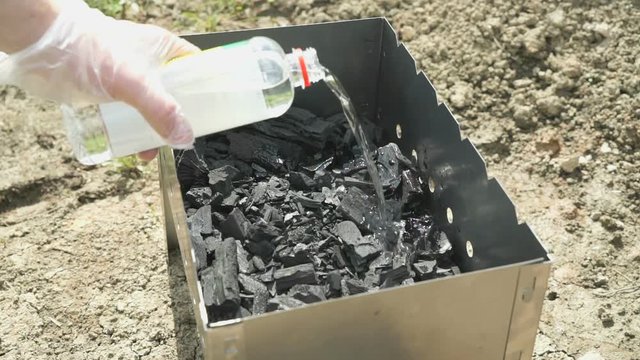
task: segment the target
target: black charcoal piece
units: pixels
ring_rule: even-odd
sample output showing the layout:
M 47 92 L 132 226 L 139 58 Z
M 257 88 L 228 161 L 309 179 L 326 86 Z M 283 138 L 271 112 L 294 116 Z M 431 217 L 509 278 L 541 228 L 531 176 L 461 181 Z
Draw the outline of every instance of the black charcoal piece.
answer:
M 341 269 L 345 267 L 346 267 L 346 261 L 342 252 L 342 251 L 338 245 L 334 245 L 333 250 L 333 255 L 332 257 L 333 263 L 336 267 Z
M 242 195 L 235 191 L 232 191 L 228 196 L 224 197 L 224 198 L 221 203 L 222 206 L 228 208 L 235 207 L 238 203 Z
M 294 246 L 279 245 L 276 249 L 275 254 L 275 258 L 282 263 L 285 267 L 289 267 L 302 264 L 309 263 L 311 259 L 310 253 L 306 244 L 299 243 Z
M 254 315 L 265 313 L 267 309 L 267 305 L 270 294 L 266 287 L 263 289 L 259 289 L 254 293 L 254 297 L 252 311 Z
M 284 218 L 283 214 L 281 210 L 270 205 L 266 204 L 263 209 L 263 219 L 268 222 L 271 223 L 275 226 L 280 227 L 284 227 Z
M 249 241 L 246 245 L 247 245 L 247 250 L 252 254 L 261 257 L 265 261 L 269 261 L 272 257 L 275 249 L 274 245 L 267 241 L 261 241 L 257 242 L 253 241 Z
M 288 181 L 284 179 L 276 177 L 277 176 L 272 176 L 269 180 L 267 184 L 267 188 L 266 192 L 269 199 L 272 200 L 279 200 L 284 199 L 287 194 L 289 190 L 290 185 Z
M 401 284 L 402 285 L 411 285 L 415 283 L 414 279 L 412 278 L 408 278 L 404 280 Z
M 362 280 L 356 279 L 347 279 L 343 280 L 343 282 L 345 291 L 346 289 L 345 295 L 353 295 L 367 292 L 367 288 Z
M 340 173 L 346 176 L 350 175 L 359 171 L 362 170 L 366 169 L 366 162 L 364 158 L 363 157 L 359 157 L 355 159 L 350 161 L 343 165 L 342 169 L 340 169 Z
M 264 283 L 269 283 L 274 281 L 274 278 L 275 268 L 271 268 L 264 273 L 259 275 L 258 278 L 258 279 Z
M 437 263 L 435 260 L 431 261 L 423 261 L 415 262 L 412 266 L 418 280 L 423 281 L 431 278 L 434 276 Z
M 331 187 L 334 181 L 334 178 L 330 172 L 320 170 L 316 172 L 315 171 L 314 177 L 315 178 L 313 178 L 316 183 L 318 187 L 322 188 L 323 187 Z
M 211 210 L 211 206 L 207 205 L 198 209 L 195 214 L 188 218 L 188 222 L 191 234 L 199 233 L 204 234 L 211 234 L 213 231 L 212 219 Z
M 240 273 L 245 274 L 250 274 L 255 272 L 255 268 L 249 254 L 243 247 L 241 241 L 236 240 L 236 244 L 238 264 L 238 268 Z
M 312 178 L 305 174 L 300 172 L 289 172 L 289 180 L 291 185 L 294 189 L 301 190 L 306 190 L 306 191 L 314 189 L 316 185 L 316 183 Z
M 381 288 L 387 288 L 400 285 L 403 281 L 411 276 L 407 266 L 401 266 L 393 269 L 381 272 L 379 282 Z
M 255 255 L 252 259 L 253 264 L 256 270 L 262 272 L 266 269 L 264 262 L 260 257 L 256 256 Z
M 444 268 L 436 267 L 435 276 L 437 278 L 455 275 L 455 274 L 451 268 Z
M 329 286 L 329 290 L 333 293 L 335 293 L 339 294 L 341 290 L 341 283 L 342 277 L 338 271 L 332 271 L 327 274 L 327 282 Z
M 300 203 L 304 208 L 316 209 L 321 207 L 324 200 L 324 196 L 320 193 L 312 193 L 313 198 L 308 197 L 298 194 L 294 194 L 292 197 L 292 201 Z
M 368 221 L 370 221 L 374 213 L 375 205 L 371 198 L 360 189 L 356 187 L 349 187 L 346 191 L 337 209 L 340 214 L 357 224 L 361 228 L 366 228 Z
M 452 251 L 452 246 L 446 234 L 442 231 L 439 232 L 435 234 L 437 235 L 434 237 L 434 249 L 437 253 L 441 255 L 449 253 L 453 252 Z
M 326 169 L 333 163 L 334 157 L 330 157 L 326 159 L 316 163 L 306 166 L 302 166 L 302 168 L 312 173 L 319 171 L 323 171 Z
M 330 122 L 322 118 L 317 117 L 312 113 L 306 110 L 292 107 L 287 112 L 277 119 L 272 120 L 268 122 L 260 122 L 252 124 L 251 126 L 267 136 L 285 140 L 289 143 L 297 143 L 306 148 L 310 148 L 314 150 L 320 150 L 324 147 L 327 140 L 336 126 L 336 122 Z
M 370 268 L 370 269 L 374 270 L 388 268 L 392 267 L 393 263 L 393 253 L 390 251 L 384 251 L 369 264 Z
M 269 241 L 279 236 L 281 232 L 281 230 L 274 226 L 261 219 L 259 221 L 249 226 L 247 235 L 250 240 L 256 242 L 265 241 Z
M 288 295 L 307 304 L 326 300 L 325 293 L 325 287 L 318 285 L 314 285 L 296 284 L 289 290 Z
M 207 161 L 208 165 L 209 165 L 209 169 L 217 169 L 226 166 L 231 166 L 239 170 L 241 174 L 236 178 L 243 177 L 248 177 L 252 176 L 253 172 L 250 166 L 246 163 L 242 161 L 230 159 L 222 159 L 218 160 L 211 160 Z
M 355 223 L 348 221 L 344 221 L 337 224 L 335 230 L 336 234 L 345 244 L 345 250 L 349 258 L 351 263 L 358 272 L 367 270 L 367 262 L 373 259 L 381 253 L 382 248 L 373 237 L 363 237 Z
M 299 284 L 311 284 L 309 285 L 317 284 L 317 278 L 313 264 L 304 264 L 276 270 L 274 273 L 274 279 L 276 284 L 276 288 L 278 292 L 286 291 L 294 285 Z
M 212 192 L 211 188 L 207 187 L 193 186 L 185 195 L 185 199 L 192 207 L 199 208 L 203 206 L 211 204 Z
M 194 252 L 195 256 L 195 265 L 198 272 L 208 266 L 207 261 L 207 252 L 205 242 L 200 234 L 192 234 L 191 236 L 192 248 Z
M 233 188 L 232 181 L 236 179 L 239 175 L 240 171 L 234 167 L 227 165 L 210 171 L 209 172 L 209 184 L 214 192 L 221 193 L 224 197 L 230 194 Z
M 234 239 L 228 238 L 223 241 L 221 245 L 216 250 L 216 256 L 211 267 L 209 267 L 202 271 L 201 276 L 205 305 L 213 307 L 214 311 L 229 312 L 236 311 L 240 303 L 238 280 L 236 244 Z
M 251 224 L 246 218 L 240 209 L 235 208 L 228 216 L 224 222 L 222 222 L 221 227 L 222 235 L 225 237 L 232 237 L 236 239 L 243 240 L 247 238 L 248 231 Z
M 336 206 L 340 206 L 340 198 L 342 197 L 346 190 L 344 186 L 340 186 L 334 189 L 333 189 L 326 187 L 322 187 L 322 192 L 325 197 L 324 203 Z
M 404 170 L 401 175 L 402 183 L 402 200 L 403 204 L 411 203 L 416 201 L 420 196 L 423 192 L 419 181 L 417 176 L 410 170 Z
M 214 253 L 217 248 L 222 244 L 222 236 L 220 232 L 218 230 L 214 229 L 213 233 L 205 238 L 204 239 L 205 246 L 207 254 L 212 256 L 212 258 L 215 254 Z
M 268 138 L 260 134 L 254 134 L 242 129 L 236 131 L 228 132 L 226 135 L 230 142 L 230 146 L 229 150 L 230 154 L 248 163 L 255 163 L 263 167 L 269 171 L 279 172 L 285 169 L 285 164 L 291 168 L 295 167 L 299 161 L 300 157 L 303 153 L 302 149 L 297 145 L 284 140 Z
M 268 301 L 266 309 L 267 312 L 279 311 L 288 310 L 304 306 L 306 304 L 301 301 L 285 295 L 281 295 L 269 300 Z
M 214 224 L 219 228 L 226 218 L 224 215 L 218 212 L 212 212 L 212 219 Z
M 240 307 L 236 315 L 236 318 L 244 318 L 249 317 L 253 314 L 251 312 L 243 307 Z
M 251 205 L 260 205 L 264 203 L 266 199 L 267 182 L 259 182 L 253 189 L 251 193 L 250 200 L 249 200 Z
M 350 187 L 356 187 L 362 189 L 369 190 L 373 189 L 373 183 L 369 181 L 362 180 L 354 177 L 350 177 L 348 176 L 344 178 L 344 185 Z
M 428 215 L 423 215 L 425 216 L 415 218 L 413 217 L 405 220 L 405 231 L 403 235 L 403 241 L 409 243 L 413 243 L 417 250 L 423 250 L 428 252 L 432 251 L 432 246 L 429 240 L 435 230 L 435 226 L 432 217 Z
M 256 294 L 261 291 L 266 292 L 268 288 L 264 284 L 248 275 L 242 274 L 238 274 L 238 280 L 240 285 L 243 293 L 252 294 Z

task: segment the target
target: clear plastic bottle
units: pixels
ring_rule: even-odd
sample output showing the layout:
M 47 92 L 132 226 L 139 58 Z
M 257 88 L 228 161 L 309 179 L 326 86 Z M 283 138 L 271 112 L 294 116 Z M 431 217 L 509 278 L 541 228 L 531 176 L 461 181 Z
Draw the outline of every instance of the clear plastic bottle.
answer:
M 315 49 L 295 49 L 287 55 L 278 43 L 266 37 L 254 37 L 248 40 L 222 46 L 170 61 L 161 68 L 161 83 L 177 100 L 197 137 L 280 116 L 288 110 L 293 101 L 295 87 L 305 88 L 325 78 L 324 68 L 319 63 Z M 84 164 L 97 164 L 115 158 L 132 154 L 166 145 L 165 141 L 152 129 L 137 110 L 121 101 L 80 108 L 62 107 L 68 138 L 79 161 Z

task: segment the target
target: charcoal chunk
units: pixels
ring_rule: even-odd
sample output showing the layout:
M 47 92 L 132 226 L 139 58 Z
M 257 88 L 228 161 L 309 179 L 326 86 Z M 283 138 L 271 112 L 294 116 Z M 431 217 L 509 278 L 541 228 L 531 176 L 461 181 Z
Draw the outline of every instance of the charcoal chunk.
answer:
M 223 241 L 221 245 L 216 250 L 216 257 L 211 267 L 204 269 L 201 274 L 201 280 L 203 288 L 203 293 L 205 305 L 213 307 L 214 311 L 217 310 L 224 312 L 235 312 L 239 306 L 240 302 L 238 279 L 238 269 L 235 239 L 229 238 Z
M 188 218 L 188 223 L 190 231 L 193 234 L 199 233 L 204 234 L 211 234 L 213 231 L 211 208 L 208 204 L 198 209 L 195 214 Z
M 240 307 L 236 315 L 236 318 L 246 318 L 251 316 L 252 314 L 250 311 L 243 307 Z
M 250 254 L 243 248 L 241 241 L 237 240 L 236 241 L 237 256 L 238 264 L 238 269 L 241 274 L 250 274 L 256 271 L 251 258 Z
M 333 262 L 336 267 L 341 269 L 347 266 L 343 253 L 342 252 L 342 251 L 338 245 L 334 245 L 332 258 Z
M 209 176 L 209 184 L 214 192 L 221 193 L 224 197 L 230 194 L 233 188 L 232 181 L 236 179 L 241 172 L 233 166 L 225 165 L 225 166 L 209 171 L 208 178 Z
M 247 235 L 250 240 L 256 242 L 265 241 L 269 241 L 279 236 L 281 232 L 281 230 L 274 226 L 268 223 L 263 220 L 259 220 L 259 221 L 249 226 Z
M 313 198 L 307 197 L 299 194 L 295 194 L 292 196 L 292 200 L 301 204 L 305 208 L 317 209 L 321 207 L 324 200 L 324 195 L 321 193 L 313 193 Z
M 270 205 L 265 205 L 263 209 L 263 219 L 277 227 L 284 227 L 284 217 L 282 211 Z
M 222 200 L 221 205 L 226 208 L 231 208 L 236 206 L 240 200 L 242 195 L 236 191 L 232 191 L 231 193 Z
M 270 200 L 282 200 L 287 194 L 289 190 L 290 185 L 288 181 L 284 179 L 276 177 L 277 176 L 272 176 L 269 180 L 267 184 L 266 194 Z
M 296 284 L 289 290 L 288 295 L 307 304 L 327 300 L 324 294 L 325 290 L 323 286 L 316 285 Z
M 365 271 L 367 268 L 367 262 L 373 259 L 381 253 L 382 247 L 378 244 L 376 240 L 371 237 L 366 238 L 362 236 L 356 224 L 350 221 L 344 221 L 336 225 L 335 231 L 338 236 L 345 244 L 345 249 L 350 260 L 356 271 Z
M 313 264 L 304 264 L 276 270 L 274 273 L 274 279 L 276 283 L 276 288 L 278 292 L 286 291 L 294 285 L 299 284 L 311 284 L 309 285 L 317 284 L 317 278 Z
M 266 311 L 268 312 L 288 310 L 304 306 L 306 304 L 301 301 L 286 295 L 282 295 L 268 300 Z
M 411 166 L 411 161 L 402 154 L 396 143 L 390 143 L 377 149 L 377 153 L 376 162 L 382 186 L 386 188 L 396 189 L 401 182 L 400 171 L 400 166 L 401 164 L 407 167 Z
M 222 237 L 221 233 L 217 230 L 214 229 L 214 230 L 211 236 L 207 236 L 204 240 L 207 255 L 210 255 L 211 257 L 215 257 L 214 251 L 222 244 Z
M 224 237 L 232 237 L 236 239 L 243 240 L 247 238 L 248 230 L 251 224 L 246 218 L 241 210 L 236 207 L 228 216 L 225 221 L 221 225 L 221 230 Z
M 245 293 L 254 295 L 261 291 L 267 292 L 267 288 L 264 284 L 248 275 L 244 274 L 238 274 L 238 280 L 243 292 Z
M 312 173 L 314 173 L 318 171 L 323 171 L 327 169 L 333 162 L 334 161 L 334 157 L 333 156 L 324 160 L 306 166 L 302 166 L 302 168 Z
M 374 216 L 375 203 L 371 198 L 360 189 L 356 187 L 349 187 L 343 197 L 337 209 L 339 213 L 356 224 L 361 228 L 366 228 L 369 222 Z
M 196 261 L 195 265 L 198 272 L 206 267 L 207 267 L 207 252 L 205 242 L 200 234 L 192 234 L 191 237 L 192 247 L 194 251 Z
M 208 187 L 195 186 L 185 193 L 185 199 L 192 207 L 199 208 L 203 206 L 211 204 L 212 193 L 212 189 Z
M 287 267 L 308 263 L 311 261 L 311 257 L 307 244 L 299 243 L 294 246 L 281 245 L 276 248 L 275 254 L 275 258 Z
M 427 214 L 421 217 L 414 217 L 406 219 L 405 224 L 405 231 L 403 235 L 403 242 L 412 243 L 416 249 L 428 252 L 432 251 L 430 239 L 435 229 L 433 218 Z
M 300 172 L 289 172 L 289 179 L 291 186 L 295 189 L 302 190 L 306 190 L 306 191 L 314 189 L 316 186 L 316 182 L 312 178 L 305 174 Z
M 275 268 L 271 268 L 264 273 L 258 276 L 258 279 L 264 283 L 269 283 L 274 281 L 274 278 Z
M 275 249 L 274 245 L 267 241 L 261 241 L 257 242 L 253 241 L 247 242 L 247 250 L 252 254 L 260 257 L 264 260 L 267 261 L 271 259 L 273 255 Z
M 269 297 L 269 291 L 265 288 L 263 289 L 257 289 L 254 295 L 253 305 L 252 310 L 253 314 L 257 315 L 267 312 L 267 305 Z
M 400 266 L 390 270 L 381 272 L 379 281 L 381 288 L 386 288 L 400 285 L 404 280 L 410 277 L 410 273 L 407 266 Z
M 404 170 L 401 175 L 402 187 L 402 204 L 409 204 L 414 202 L 418 200 L 423 193 L 422 188 L 417 176 L 410 170 Z
M 250 199 L 250 205 L 259 205 L 263 204 L 266 200 L 267 183 L 265 182 L 260 182 L 253 188 Z
M 333 271 L 327 274 L 327 283 L 329 284 L 329 288 L 331 292 L 340 294 L 341 288 L 341 283 L 342 277 L 338 271 Z
M 434 245 L 434 249 L 438 254 L 442 255 L 453 252 L 452 251 L 452 246 L 446 234 L 442 231 L 439 231 L 435 237 Z
M 432 261 L 423 261 L 415 262 L 412 266 L 417 278 L 422 281 L 432 278 L 434 274 L 437 262 L 434 260 Z
M 356 279 L 347 279 L 343 281 L 346 291 L 345 295 L 353 295 L 367 292 L 367 289 L 363 281 Z
M 256 270 L 262 272 L 266 269 L 264 262 L 260 257 L 256 256 L 255 255 L 252 259 L 253 264 Z
M 365 159 L 363 157 L 359 157 L 355 159 L 350 161 L 343 165 L 342 169 L 339 170 L 341 174 L 346 176 L 351 175 L 359 171 L 366 169 L 367 167 Z

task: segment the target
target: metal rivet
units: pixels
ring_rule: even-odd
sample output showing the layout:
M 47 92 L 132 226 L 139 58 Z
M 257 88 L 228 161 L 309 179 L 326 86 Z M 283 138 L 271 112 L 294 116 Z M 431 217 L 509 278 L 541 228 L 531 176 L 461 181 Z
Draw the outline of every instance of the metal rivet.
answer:
M 414 148 L 411 152 L 411 155 L 413 159 L 417 162 L 418 160 L 417 152 Z
M 446 212 L 447 220 L 451 225 L 453 222 L 453 212 L 451 208 L 447 207 Z
M 473 246 L 471 242 L 470 241 L 466 241 L 466 248 L 467 254 L 469 258 L 473 257 Z
M 397 124 L 395 128 L 396 130 L 396 135 L 399 140 L 402 136 L 402 129 L 400 125 L 401 124 Z
M 429 177 L 428 182 L 429 191 L 432 193 L 434 193 L 435 192 L 436 184 L 435 180 L 431 177 Z

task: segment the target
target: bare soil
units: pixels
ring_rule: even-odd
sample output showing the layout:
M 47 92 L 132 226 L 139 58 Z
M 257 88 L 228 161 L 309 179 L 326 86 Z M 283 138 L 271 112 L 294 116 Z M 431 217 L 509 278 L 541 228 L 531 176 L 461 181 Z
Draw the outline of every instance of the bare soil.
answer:
M 464 137 L 469 137 L 486 159 L 491 175 L 497 177 L 515 202 L 520 218 L 531 225 L 555 259 L 535 349 L 534 359 L 640 359 L 640 86 L 640 3 L 636 1 L 450 1 L 352 0 L 342 1 L 284 0 L 244 3 L 160 0 L 140 2 L 125 13 L 131 19 L 164 25 L 180 32 L 223 30 L 381 16 L 388 18 L 438 91 L 460 121 Z M 195 359 L 199 354 L 187 289 L 177 253 L 168 257 L 164 238 L 156 161 L 130 168 L 113 163 L 89 168 L 79 166 L 71 157 L 56 106 L 28 96 L 13 87 L 1 87 L 0 92 L 0 322 L 0 359 Z

